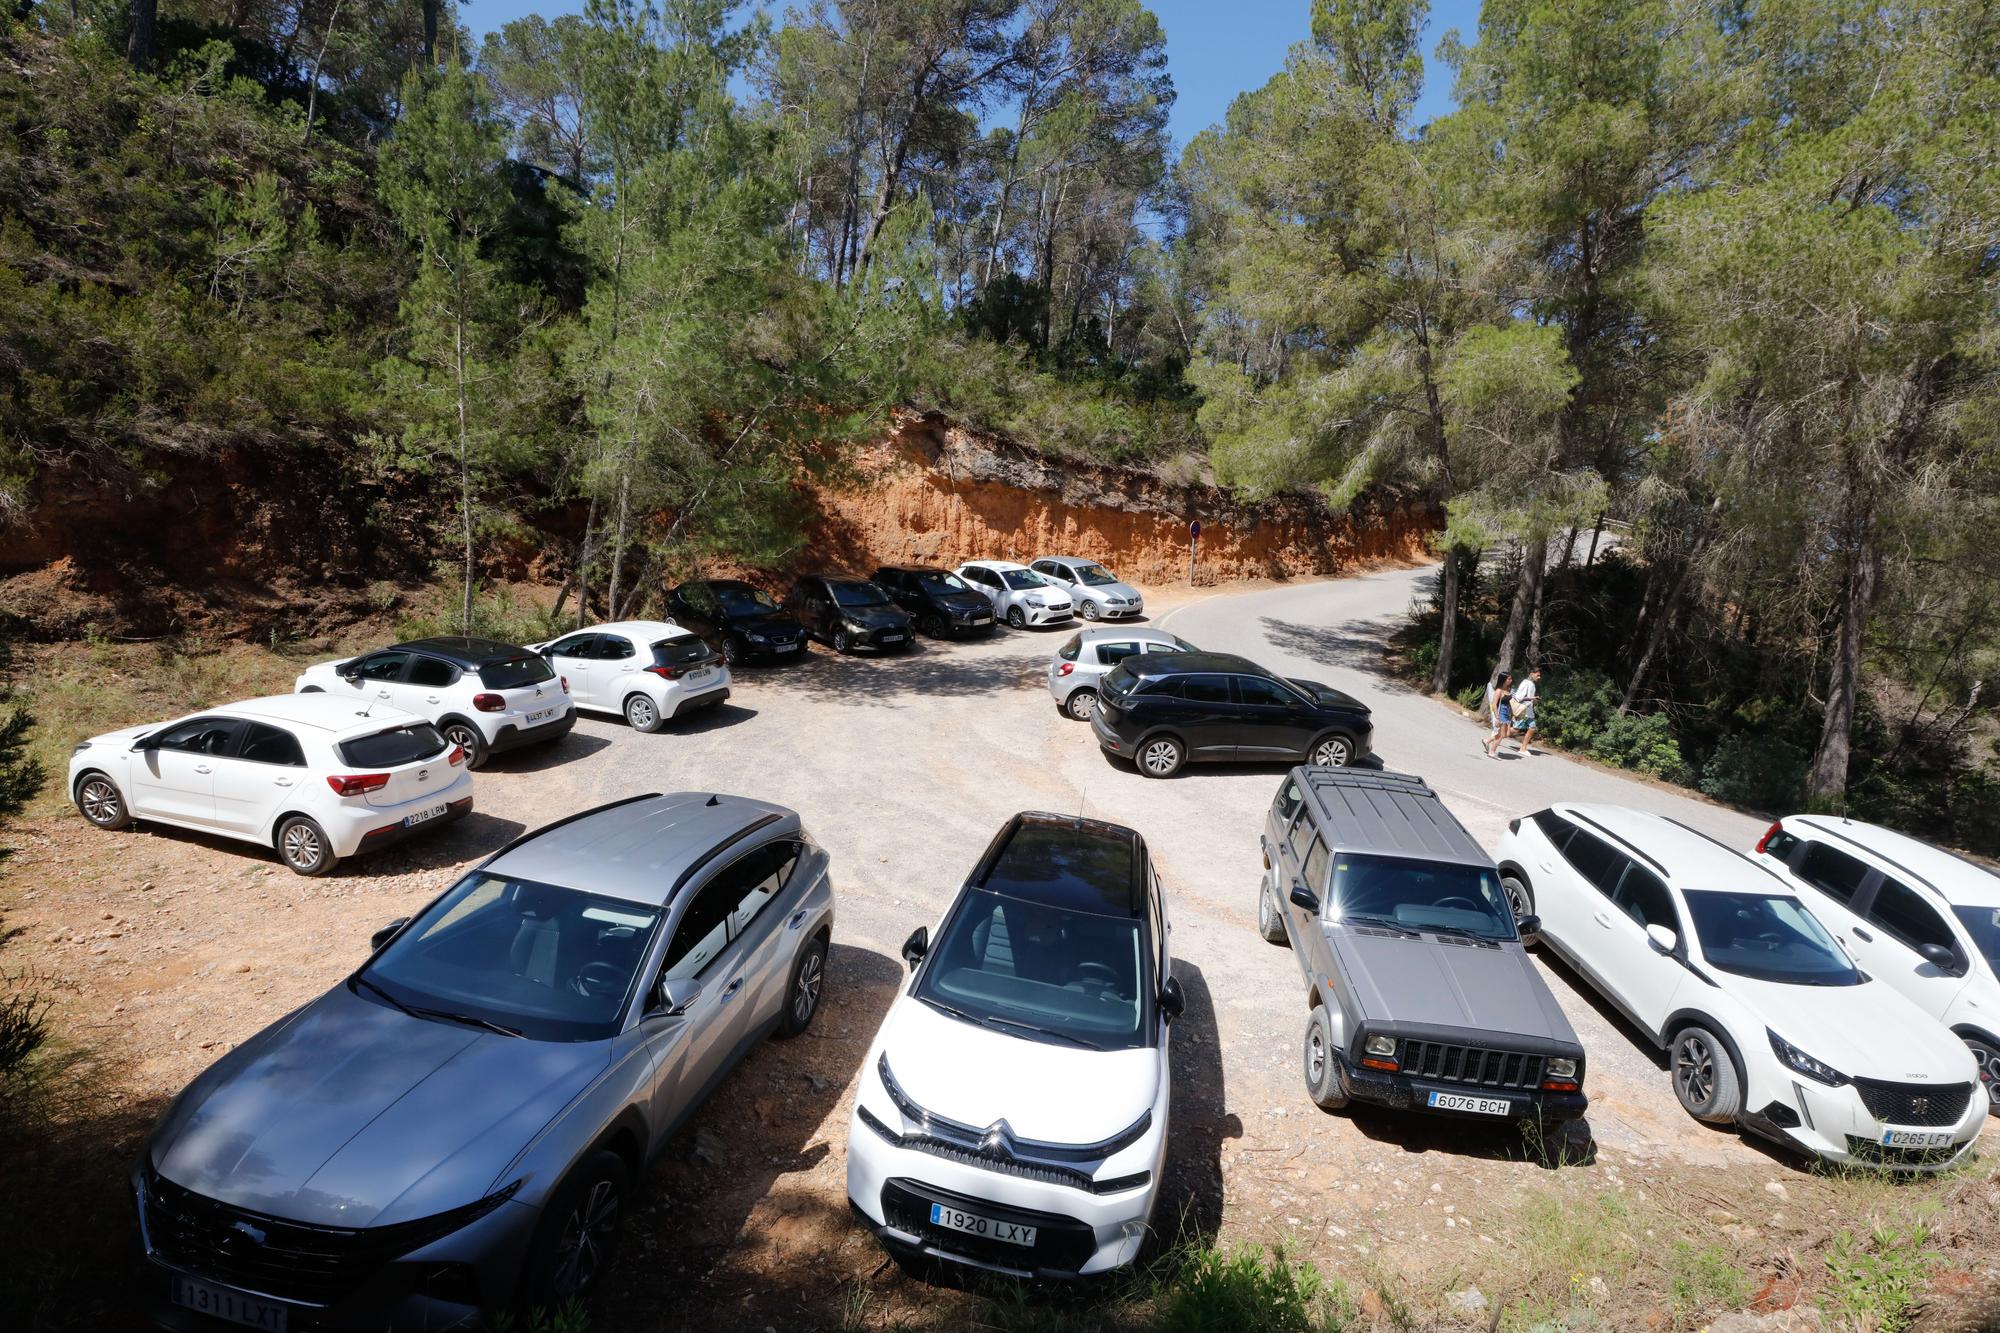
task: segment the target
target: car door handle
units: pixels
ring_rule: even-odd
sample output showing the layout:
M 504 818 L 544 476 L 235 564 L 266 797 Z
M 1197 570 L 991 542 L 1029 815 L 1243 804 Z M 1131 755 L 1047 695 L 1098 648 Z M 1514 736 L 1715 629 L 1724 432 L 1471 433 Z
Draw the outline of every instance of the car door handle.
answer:
M 440 696 L 434 695 L 426 696 L 426 702 L 433 705 L 441 703 Z
M 725 1004 L 732 1000 L 742 987 L 743 979 L 739 976 L 725 988 L 720 997 L 719 1003 Z
M 797 930 L 804 924 L 808 916 L 808 910 L 802 908 L 793 914 L 787 923 L 788 929 Z
M 1594 914 L 1594 919 L 1601 927 L 1610 928 L 1612 924 L 1612 918 L 1608 913 L 1600 911 Z
M 390 691 L 386 689 L 377 690 L 378 697 L 386 699 L 390 697 Z
M 196 765 L 194 771 L 200 774 L 207 774 L 211 772 L 210 766 L 205 765 Z
M 293 780 L 288 778 L 279 778 L 274 780 L 276 786 L 283 787 L 289 787 L 293 785 Z
M 1865 942 L 1873 942 L 1874 938 L 1872 934 L 1859 927 L 1854 927 L 1852 932 L 1855 937 Z

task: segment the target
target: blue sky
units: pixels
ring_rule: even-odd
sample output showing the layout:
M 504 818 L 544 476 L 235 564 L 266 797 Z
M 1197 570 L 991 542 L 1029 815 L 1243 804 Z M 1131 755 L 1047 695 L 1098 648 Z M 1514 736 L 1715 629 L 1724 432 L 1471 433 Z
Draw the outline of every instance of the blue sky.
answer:
M 1261 85 L 1282 66 L 1288 48 L 1309 34 L 1310 0 L 1152 0 L 1151 6 L 1168 33 L 1169 66 L 1179 95 L 1170 124 L 1178 147 L 1211 124 L 1221 122 L 1234 95 Z M 1430 66 L 1417 118 L 1420 123 L 1452 109 L 1449 71 L 1429 57 L 1446 31 L 1456 26 L 1470 42 L 1477 26 L 1478 0 L 1432 0 L 1432 12 L 1423 45 Z M 528 13 L 554 14 L 580 11 L 583 0 L 471 0 L 459 9 L 460 18 L 478 35 Z M 773 14 L 783 14 L 783 3 L 765 5 Z

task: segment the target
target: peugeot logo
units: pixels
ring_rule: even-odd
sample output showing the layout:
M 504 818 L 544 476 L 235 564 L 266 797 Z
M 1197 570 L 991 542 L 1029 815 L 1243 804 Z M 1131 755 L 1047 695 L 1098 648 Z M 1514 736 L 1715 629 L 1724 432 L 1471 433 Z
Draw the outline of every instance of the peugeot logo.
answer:
M 240 1254 L 252 1247 L 262 1248 L 267 1242 L 267 1234 L 264 1230 L 245 1220 L 234 1220 L 221 1230 L 217 1238 L 218 1248 L 227 1254 Z
M 1930 1099 L 1926 1096 L 1912 1097 L 1911 1104 L 1911 1114 L 1920 1116 L 1927 1113 L 1930 1107 Z

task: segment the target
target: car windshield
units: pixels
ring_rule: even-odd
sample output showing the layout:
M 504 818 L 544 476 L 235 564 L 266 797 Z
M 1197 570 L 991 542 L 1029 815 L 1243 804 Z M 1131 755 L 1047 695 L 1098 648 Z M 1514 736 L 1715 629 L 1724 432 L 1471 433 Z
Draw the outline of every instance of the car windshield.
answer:
M 750 588 L 724 586 L 714 590 L 724 612 L 731 616 L 750 616 L 778 611 L 779 607 L 761 592 Z
M 400 1006 L 478 1025 L 496 1024 L 538 1041 L 590 1041 L 615 1035 L 662 913 L 657 908 L 476 870 L 448 891 L 355 975 L 362 988 Z
M 860 608 L 889 605 L 889 599 L 873 583 L 831 583 L 833 595 L 838 605 L 844 608 Z
M 1498 940 L 1517 937 L 1495 870 L 1470 864 L 1432 862 L 1362 854 L 1344 854 L 1335 858 L 1329 907 L 1332 919 L 1377 919 L 1415 930 L 1436 930 Z
M 1973 945 L 1991 968 L 2000 971 L 2000 908 L 1967 906 L 1954 906 L 1955 913 L 1971 938 Z
M 970 591 L 970 586 L 954 574 L 942 571 L 921 571 L 916 576 L 920 583 L 927 588 L 955 591 Z
M 1839 986 L 1860 984 L 1860 974 L 1801 902 L 1790 895 L 1755 892 L 1694 890 L 1684 893 L 1694 930 L 1705 958 L 1714 968 L 1753 979 L 1785 984 Z
M 1009 588 L 1018 590 L 1050 586 L 1046 579 L 1031 570 L 1021 569 L 998 571 Z
M 1077 565 L 1074 571 L 1083 584 L 1090 586 L 1105 586 L 1118 581 L 1100 565 L 1092 564 Z
M 481 665 L 478 674 L 482 683 L 487 689 L 502 690 L 538 684 L 551 680 L 555 674 L 553 667 L 545 658 L 534 654 L 525 654 L 519 657 Z
M 448 743 L 432 724 L 424 722 L 412 725 L 395 727 L 340 742 L 336 748 L 343 763 L 356 768 L 388 768 L 436 758 L 448 748 Z
M 968 1021 L 1030 1038 L 1103 1049 L 1124 1049 L 1148 1044 L 1150 1005 L 1139 923 L 1129 918 L 1065 911 L 982 889 L 969 889 L 932 943 L 916 996 L 937 1008 Z

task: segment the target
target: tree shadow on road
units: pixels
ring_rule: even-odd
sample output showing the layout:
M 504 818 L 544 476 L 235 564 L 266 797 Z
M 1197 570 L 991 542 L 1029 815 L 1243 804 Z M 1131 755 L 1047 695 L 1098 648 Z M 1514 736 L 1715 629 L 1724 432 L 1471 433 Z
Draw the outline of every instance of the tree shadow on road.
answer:
M 859 707 L 900 708 L 916 697 L 971 695 L 1042 687 L 1046 669 L 1045 652 L 1052 652 L 1055 644 L 1030 641 L 1028 652 L 1006 651 L 983 653 L 968 651 L 968 645 L 915 641 L 907 652 L 883 656 L 843 656 L 827 652 L 800 664 L 772 685 L 817 700 Z
M 1346 622 L 1336 625 L 1307 625 L 1267 616 L 1260 621 L 1268 642 L 1282 651 L 1320 663 L 1365 673 L 1373 677 L 1373 687 L 1395 693 L 1414 694 L 1418 691 L 1389 672 L 1387 664 L 1392 636 L 1405 624 L 1401 617 Z

